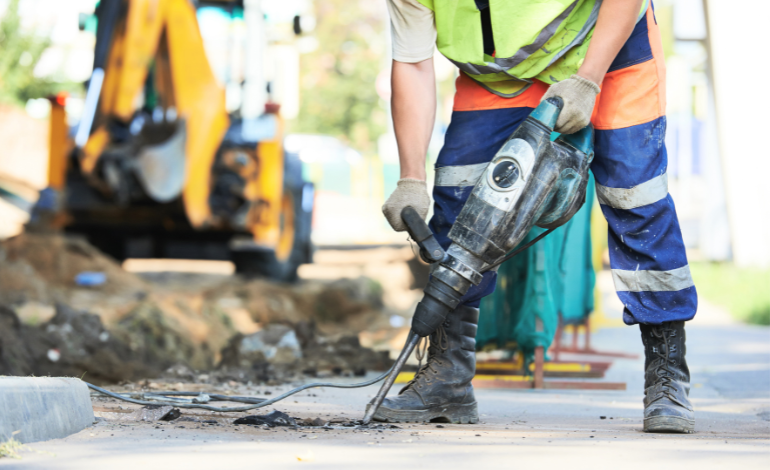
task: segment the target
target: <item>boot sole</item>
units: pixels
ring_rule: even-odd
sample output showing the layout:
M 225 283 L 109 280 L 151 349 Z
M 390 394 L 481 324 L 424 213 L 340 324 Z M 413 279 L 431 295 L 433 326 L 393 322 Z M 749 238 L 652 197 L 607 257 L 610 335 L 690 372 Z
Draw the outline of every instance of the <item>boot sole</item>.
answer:
M 387 408 L 381 406 L 378 410 L 373 419 L 377 421 L 393 423 L 430 422 L 444 422 L 454 424 L 477 424 L 478 420 L 477 402 L 469 404 L 455 404 L 434 406 L 424 410 L 395 410 Z
M 666 416 L 657 416 L 644 419 L 644 432 L 657 433 L 694 433 L 694 420 L 690 420 L 682 417 Z

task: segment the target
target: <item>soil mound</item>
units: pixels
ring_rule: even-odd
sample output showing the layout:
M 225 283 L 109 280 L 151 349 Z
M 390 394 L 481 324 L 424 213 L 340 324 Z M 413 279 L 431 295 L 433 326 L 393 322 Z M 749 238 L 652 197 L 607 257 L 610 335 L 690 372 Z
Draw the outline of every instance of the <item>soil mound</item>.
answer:
M 138 277 L 123 270 L 120 264 L 97 249 L 81 238 L 54 234 L 26 233 L 0 243 L 0 302 L 17 303 L 32 300 L 51 303 L 62 299 L 66 290 L 77 287 L 75 279 L 78 274 L 85 272 L 99 272 L 105 274 L 106 282 L 99 290 L 106 293 L 140 292 L 147 289 L 146 284 Z
M 129 347 L 121 340 L 106 330 L 98 316 L 82 312 L 77 312 L 60 303 L 56 309 L 56 315 L 49 321 L 38 326 L 23 325 L 11 308 L 0 306 L 0 375 L 73 376 L 97 383 L 109 383 L 156 375 L 162 371 L 160 365 L 137 360 Z
M 83 376 L 99 384 L 158 377 L 168 370 L 182 370 L 211 372 L 212 377 L 222 376 L 246 382 L 282 382 L 300 375 L 361 374 L 367 370 L 384 370 L 391 364 L 388 355 L 362 347 L 357 336 L 360 332 L 389 327 L 389 317 L 384 311 L 382 286 L 368 278 L 307 282 L 291 285 L 227 276 L 199 279 L 200 283 L 190 282 L 190 274 L 154 276 L 135 275 L 82 239 L 55 234 L 27 233 L 0 243 L 0 374 Z M 103 273 L 106 283 L 92 287 L 78 285 L 75 279 L 82 272 Z M 48 310 L 47 316 L 28 315 L 24 312 Z M 294 347 L 287 355 L 286 340 Z M 272 331 L 277 343 L 266 346 L 271 340 Z

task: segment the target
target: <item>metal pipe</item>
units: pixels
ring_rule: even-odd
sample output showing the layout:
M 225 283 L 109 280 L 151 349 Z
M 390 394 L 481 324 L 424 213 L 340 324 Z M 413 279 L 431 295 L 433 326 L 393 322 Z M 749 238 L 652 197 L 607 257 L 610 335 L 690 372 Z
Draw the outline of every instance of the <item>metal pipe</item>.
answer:
M 368 425 L 389 391 L 407 360 L 418 343 L 421 337 L 410 330 L 410 334 L 404 347 L 394 365 L 390 374 L 385 380 L 377 394 L 367 407 L 365 415 L 362 422 L 364 425 Z

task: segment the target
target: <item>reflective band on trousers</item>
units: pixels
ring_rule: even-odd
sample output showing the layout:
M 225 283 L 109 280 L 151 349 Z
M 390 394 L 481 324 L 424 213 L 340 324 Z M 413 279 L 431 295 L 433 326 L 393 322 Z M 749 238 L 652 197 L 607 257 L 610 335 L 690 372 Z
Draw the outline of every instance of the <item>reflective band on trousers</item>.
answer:
M 436 169 L 435 182 L 435 186 L 442 186 L 463 187 L 474 186 L 487 167 L 489 163 L 482 163 L 478 164 L 440 167 Z
M 651 204 L 656 202 L 666 197 L 668 193 L 668 186 L 667 173 L 665 173 L 630 189 L 616 188 L 612 188 L 596 184 L 596 191 L 599 202 L 604 205 L 619 209 L 631 209 Z
M 677 291 L 694 286 L 691 276 L 689 266 L 687 265 L 682 267 L 667 271 L 662 271 L 642 270 L 632 271 L 616 269 L 612 269 L 613 280 L 615 285 L 616 291 L 643 292 L 664 292 Z

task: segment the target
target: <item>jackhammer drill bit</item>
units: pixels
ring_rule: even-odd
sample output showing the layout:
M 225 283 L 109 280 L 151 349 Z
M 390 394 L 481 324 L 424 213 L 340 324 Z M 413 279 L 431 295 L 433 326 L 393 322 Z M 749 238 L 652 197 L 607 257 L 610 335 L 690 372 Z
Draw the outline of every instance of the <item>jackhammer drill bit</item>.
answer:
M 393 367 L 391 374 L 386 378 L 377 394 L 372 401 L 367 407 L 365 415 L 363 419 L 363 424 L 368 425 L 371 421 L 374 415 L 379 408 L 402 368 L 420 340 L 420 336 L 415 333 L 410 331 L 406 344 L 399 355 Z

